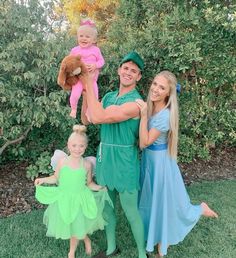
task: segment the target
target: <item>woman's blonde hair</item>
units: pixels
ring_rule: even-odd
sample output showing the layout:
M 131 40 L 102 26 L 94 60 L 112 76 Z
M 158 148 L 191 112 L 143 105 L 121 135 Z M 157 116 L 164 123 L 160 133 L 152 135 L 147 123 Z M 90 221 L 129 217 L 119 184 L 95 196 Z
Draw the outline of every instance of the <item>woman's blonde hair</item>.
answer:
M 80 136 L 84 138 L 86 142 L 87 145 L 88 141 L 88 138 L 86 134 L 87 129 L 86 126 L 77 124 L 73 126 L 73 131 L 71 135 L 69 136 L 68 141 L 69 142 L 72 138 L 76 136 Z
M 169 108 L 170 112 L 170 128 L 168 136 L 168 151 L 171 157 L 176 159 L 177 157 L 177 151 L 178 135 L 179 119 L 178 104 L 177 100 L 176 91 L 177 80 L 175 75 L 169 71 L 163 71 L 159 73 L 155 76 L 156 77 L 163 76 L 168 82 L 170 89 L 170 93 L 168 97 L 166 99 L 166 103 L 165 108 Z M 147 100 L 148 112 L 148 118 L 150 118 L 153 114 L 153 110 L 154 106 L 153 103 L 150 98 L 150 89 L 149 91 Z

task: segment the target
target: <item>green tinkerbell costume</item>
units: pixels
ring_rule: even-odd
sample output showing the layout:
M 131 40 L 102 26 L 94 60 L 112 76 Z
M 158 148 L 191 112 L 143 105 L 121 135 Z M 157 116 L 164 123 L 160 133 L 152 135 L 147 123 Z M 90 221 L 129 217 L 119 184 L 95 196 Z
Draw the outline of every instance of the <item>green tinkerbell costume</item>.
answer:
M 49 204 L 44 214 L 43 222 L 47 227 L 47 236 L 64 239 L 68 239 L 72 237 L 76 237 L 79 239 L 83 239 L 88 234 L 90 234 L 99 229 L 103 229 L 106 223 L 102 215 L 103 209 L 106 201 L 111 204 L 107 191 L 102 190 L 97 192 L 94 192 L 89 189 L 86 184 L 87 172 L 82 164 L 79 168 L 75 169 L 70 168 L 68 165 L 63 165 L 59 173 L 58 186 L 36 186 L 36 199 L 43 204 Z

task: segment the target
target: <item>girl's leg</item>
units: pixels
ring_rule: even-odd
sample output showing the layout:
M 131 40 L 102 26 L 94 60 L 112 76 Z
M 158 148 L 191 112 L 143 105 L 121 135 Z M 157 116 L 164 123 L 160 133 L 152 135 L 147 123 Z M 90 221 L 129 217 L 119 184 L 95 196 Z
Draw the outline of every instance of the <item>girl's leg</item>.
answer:
M 75 237 L 71 237 L 70 240 L 70 249 L 68 254 L 68 258 L 75 258 L 75 253 L 79 242 L 77 238 Z
M 71 92 L 70 99 L 71 112 L 70 115 L 71 117 L 76 118 L 77 111 L 77 107 L 78 101 L 81 95 L 83 90 L 83 86 L 80 80 L 79 82 L 78 80 L 77 84 L 73 85 Z
M 120 197 L 121 204 L 123 209 L 130 224 L 132 232 L 136 242 L 138 249 L 139 254 L 139 258 L 146 258 L 145 244 L 144 235 L 144 228 L 142 220 L 138 210 L 138 204 L 137 206 L 138 200 L 138 191 L 134 191 L 130 193 L 126 191 L 119 193 Z
M 85 249 L 85 251 L 87 255 L 91 255 L 92 252 L 91 241 L 87 235 L 86 235 L 84 239 Z
M 218 214 L 216 212 L 211 209 L 210 208 L 204 201 L 203 203 L 202 201 L 201 206 L 203 210 L 203 211 L 202 215 L 207 217 L 211 217 L 218 218 Z

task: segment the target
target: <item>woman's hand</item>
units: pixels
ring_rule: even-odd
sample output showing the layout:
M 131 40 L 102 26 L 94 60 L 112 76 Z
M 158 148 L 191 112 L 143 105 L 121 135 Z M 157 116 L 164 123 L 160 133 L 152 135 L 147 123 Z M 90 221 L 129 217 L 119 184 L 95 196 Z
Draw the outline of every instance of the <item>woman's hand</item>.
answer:
M 143 115 L 147 114 L 147 103 L 140 99 L 136 99 L 135 101 L 140 110 L 140 114 Z

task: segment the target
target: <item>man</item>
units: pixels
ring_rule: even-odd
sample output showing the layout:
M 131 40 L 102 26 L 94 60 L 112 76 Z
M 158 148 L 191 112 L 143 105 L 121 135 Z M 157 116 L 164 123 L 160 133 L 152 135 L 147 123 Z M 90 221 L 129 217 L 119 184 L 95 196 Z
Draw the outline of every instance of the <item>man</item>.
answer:
M 101 124 L 101 141 L 97 151 L 96 174 L 97 181 L 101 186 L 106 186 L 114 205 L 114 210 L 110 205 L 105 206 L 104 215 L 108 223 L 105 229 L 107 240 L 107 250 L 99 252 L 94 258 L 104 258 L 114 256 L 120 252 L 116 245 L 115 230 L 116 226 L 115 205 L 116 195 L 118 194 L 120 199 L 121 205 L 129 222 L 138 248 L 139 258 L 146 258 L 143 225 L 137 206 L 138 199 L 139 179 L 138 139 L 139 129 L 139 109 L 134 100 L 142 98 L 136 90 L 136 84 L 141 78 L 144 65 L 142 58 L 135 52 L 131 52 L 123 58 L 118 69 L 118 73 L 120 81 L 119 90 L 112 92 L 106 94 L 101 103 L 97 100 L 93 90 L 91 76 L 87 76 L 85 80 L 87 96 L 83 99 L 82 114 L 82 122 L 86 124 L 88 123 L 85 113 L 88 105 L 89 117 L 92 123 L 97 124 Z

